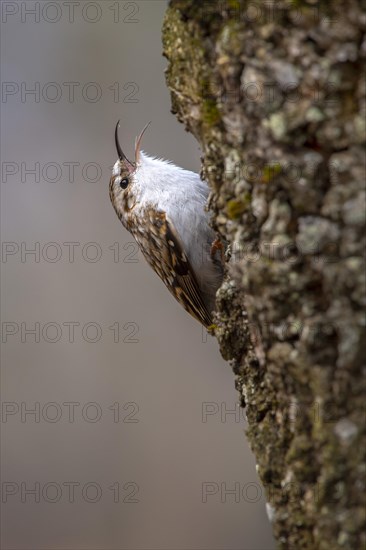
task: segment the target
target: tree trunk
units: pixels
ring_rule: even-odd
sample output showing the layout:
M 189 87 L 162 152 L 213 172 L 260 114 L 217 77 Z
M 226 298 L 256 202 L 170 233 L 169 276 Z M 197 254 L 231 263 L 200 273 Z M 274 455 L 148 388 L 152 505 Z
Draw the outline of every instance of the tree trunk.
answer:
M 365 304 L 363 255 L 365 104 L 365 85 L 362 62 L 366 54 L 366 40 L 362 37 L 366 16 L 357 0 L 326 2 L 307 1 L 271 2 L 170 0 L 163 31 L 164 53 L 168 59 L 167 80 L 171 93 L 173 111 L 200 143 L 204 154 L 202 174 L 212 189 L 210 202 L 215 230 L 228 242 L 227 278 L 218 293 L 215 331 L 223 357 L 230 361 L 248 421 L 248 436 L 267 495 L 269 513 L 279 548 L 308 549 L 361 549 L 365 546 L 364 523 L 364 398 L 362 360 L 365 345 L 363 308 Z

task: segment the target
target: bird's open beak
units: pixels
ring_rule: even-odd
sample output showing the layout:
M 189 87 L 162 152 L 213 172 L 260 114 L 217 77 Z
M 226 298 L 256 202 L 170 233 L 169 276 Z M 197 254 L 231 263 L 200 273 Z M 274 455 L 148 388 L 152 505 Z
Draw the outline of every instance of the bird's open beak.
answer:
M 152 121 L 148 122 L 138 137 L 135 142 L 135 164 L 138 164 L 140 159 L 140 150 L 142 138 L 146 130 L 151 123 L 151 122 Z
M 118 129 L 120 121 L 118 119 L 115 130 L 115 142 L 116 148 L 120 162 L 125 164 L 129 172 L 133 172 L 136 168 L 135 164 L 129 161 L 129 160 L 123 152 L 119 142 L 118 133 Z

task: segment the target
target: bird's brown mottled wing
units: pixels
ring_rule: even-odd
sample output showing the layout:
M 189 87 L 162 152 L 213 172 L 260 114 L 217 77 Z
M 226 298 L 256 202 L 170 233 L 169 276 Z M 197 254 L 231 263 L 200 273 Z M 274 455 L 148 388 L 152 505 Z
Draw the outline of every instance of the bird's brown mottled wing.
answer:
M 172 290 L 177 299 L 190 314 L 200 321 L 206 328 L 212 324 L 211 316 L 205 304 L 193 270 L 189 261 L 184 251 L 179 237 L 171 221 L 166 216 L 166 232 L 167 248 L 169 252 L 170 262 L 174 275 L 173 288 Z
M 194 317 L 206 327 L 212 324 L 211 316 L 204 302 L 196 277 L 174 225 L 164 212 L 151 208 L 146 210 L 145 214 L 149 222 L 149 238 L 145 235 L 135 231 L 134 235 L 144 255 L 148 262 L 163 281 L 167 287 L 181 305 Z

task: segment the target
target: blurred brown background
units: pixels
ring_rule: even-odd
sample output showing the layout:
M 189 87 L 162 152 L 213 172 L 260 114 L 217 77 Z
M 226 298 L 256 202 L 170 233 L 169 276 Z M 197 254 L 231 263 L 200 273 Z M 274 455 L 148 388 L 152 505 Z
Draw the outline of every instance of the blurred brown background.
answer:
M 165 60 L 161 56 L 161 29 L 166 1 L 132 2 L 3 2 L 2 9 L 1 61 L 2 65 L 2 378 L 2 549 L 119 549 L 262 550 L 274 547 L 265 507 L 265 499 L 255 471 L 255 463 L 244 436 L 244 413 L 235 407 L 237 399 L 232 371 L 220 356 L 217 344 L 174 300 L 142 258 L 113 211 L 108 194 L 109 171 L 116 158 L 113 135 L 116 119 L 121 118 L 121 142 L 132 157 L 134 139 L 148 120 L 153 122 L 144 139 L 144 149 L 150 154 L 165 157 L 188 169 L 199 170 L 199 147 L 170 112 L 170 99 L 164 77 Z

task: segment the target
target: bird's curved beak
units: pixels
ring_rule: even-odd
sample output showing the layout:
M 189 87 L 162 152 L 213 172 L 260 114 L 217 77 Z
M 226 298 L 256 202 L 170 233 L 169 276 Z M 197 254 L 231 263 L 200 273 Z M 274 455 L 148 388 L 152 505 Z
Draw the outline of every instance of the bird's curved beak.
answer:
M 139 163 L 140 157 L 140 150 L 142 138 L 149 125 L 151 124 L 151 121 L 147 123 L 138 137 L 135 142 L 135 163 L 136 165 Z
M 134 171 L 136 168 L 136 164 L 131 162 L 123 152 L 119 142 L 118 134 L 118 130 L 120 122 L 118 119 L 115 130 L 115 142 L 116 148 L 120 162 L 124 164 L 130 173 Z

